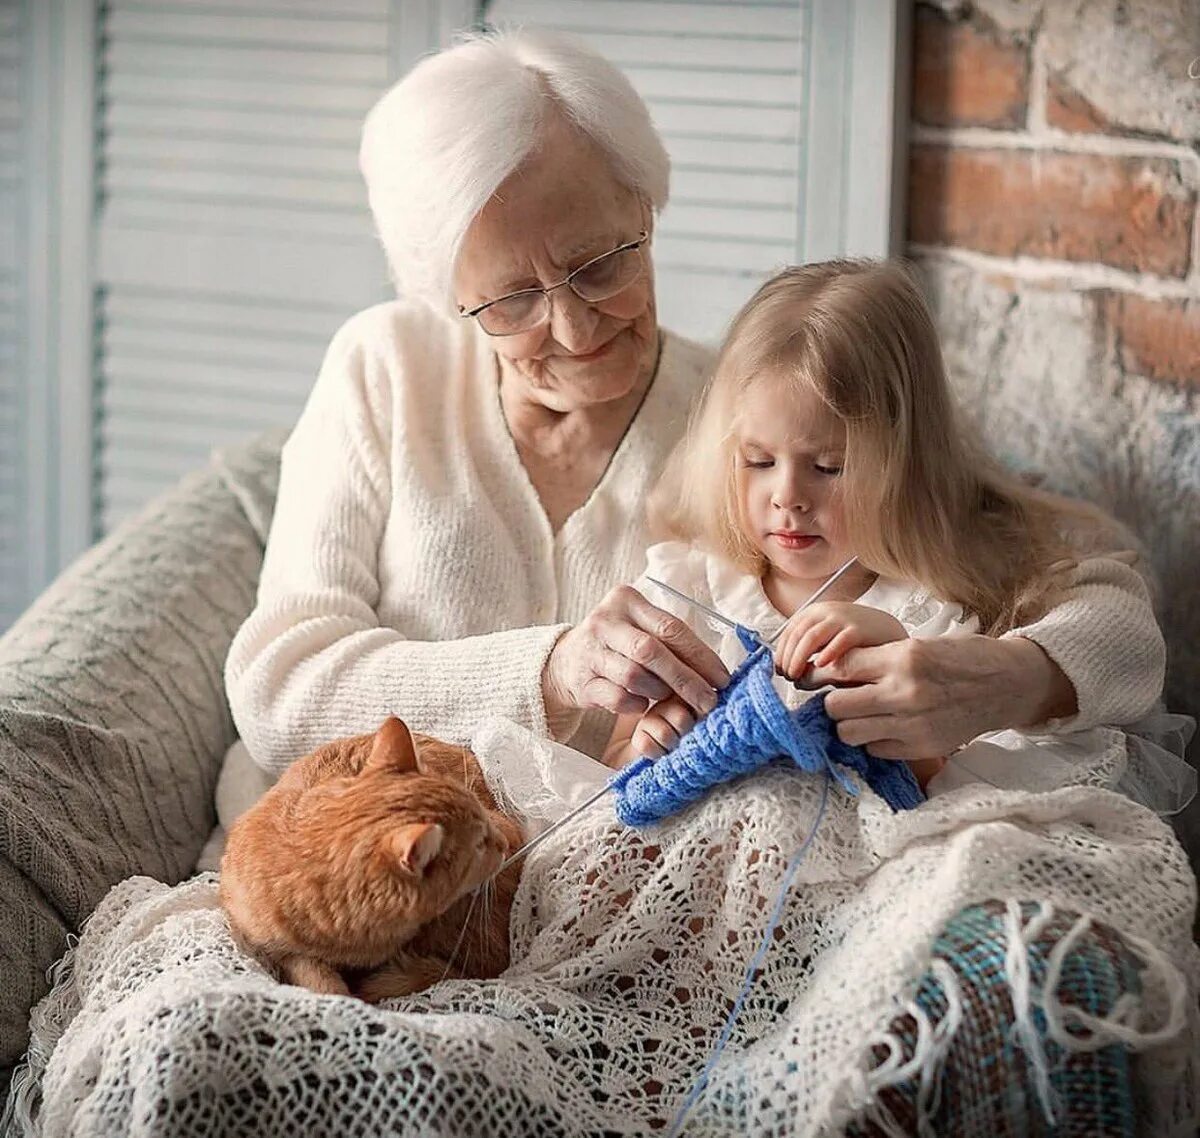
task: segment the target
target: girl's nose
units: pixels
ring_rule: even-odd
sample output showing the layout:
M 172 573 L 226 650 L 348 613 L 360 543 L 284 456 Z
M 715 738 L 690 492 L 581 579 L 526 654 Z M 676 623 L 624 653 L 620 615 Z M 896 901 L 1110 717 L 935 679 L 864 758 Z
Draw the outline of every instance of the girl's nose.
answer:
M 807 513 L 811 505 L 801 486 L 793 480 L 788 480 L 777 485 L 772 495 L 772 505 L 778 510 L 794 510 Z

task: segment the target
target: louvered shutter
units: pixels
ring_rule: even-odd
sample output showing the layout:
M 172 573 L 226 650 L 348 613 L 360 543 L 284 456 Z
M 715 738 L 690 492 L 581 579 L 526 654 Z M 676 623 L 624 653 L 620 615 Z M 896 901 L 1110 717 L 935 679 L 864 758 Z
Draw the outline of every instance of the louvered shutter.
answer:
M 21 50 L 24 38 L 24 10 L 18 0 L 0 0 L 0 632 L 9 625 L 28 599 L 25 502 L 25 448 L 23 435 L 22 340 L 25 258 L 19 240 L 25 190 L 25 176 L 22 86 L 23 72 Z
M 212 447 L 296 418 L 332 332 L 349 314 L 389 295 L 384 259 L 373 236 L 355 153 L 363 116 L 392 77 L 399 5 L 383 0 L 279 0 L 235 5 L 182 0 L 154 3 L 113 0 L 100 13 L 102 127 L 97 176 L 102 206 L 98 222 L 96 485 L 99 529 L 105 530 L 156 491 L 205 460 Z
M 846 218 L 853 182 L 846 163 L 865 161 L 851 143 L 876 146 L 886 162 L 892 155 L 896 5 L 888 0 L 744 0 L 732 2 L 613 0 L 494 0 L 485 7 L 486 22 L 546 27 L 578 35 L 623 69 L 648 104 L 672 159 L 671 200 L 660 221 L 655 243 L 659 312 L 664 325 L 701 340 L 718 340 L 731 316 L 760 281 L 782 265 L 843 252 L 886 255 L 890 222 L 887 200 L 863 201 L 863 211 L 879 214 L 875 234 L 863 239 Z M 874 35 L 868 54 L 879 75 L 851 77 L 851 58 Z

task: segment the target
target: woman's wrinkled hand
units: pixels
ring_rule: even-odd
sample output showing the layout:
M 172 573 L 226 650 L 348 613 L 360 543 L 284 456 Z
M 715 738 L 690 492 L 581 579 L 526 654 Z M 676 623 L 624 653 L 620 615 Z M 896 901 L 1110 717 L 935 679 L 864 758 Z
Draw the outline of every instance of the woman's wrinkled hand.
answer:
M 835 664 L 808 672 L 805 683 L 847 685 L 827 694 L 824 708 L 837 723 L 839 738 L 880 758 L 915 760 L 944 756 L 986 731 L 1034 726 L 1054 717 L 1070 716 L 1077 711 L 1075 691 L 1067 677 L 1036 643 L 1020 637 L 996 639 L 981 635 L 904 640 L 877 646 L 851 649 Z
M 614 588 L 588 616 L 561 636 L 553 648 L 543 671 L 542 687 L 548 714 L 571 709 L 602 708 L 616 714 L 644 713 L 653 703 L 675 696 L 698 714 L 706 714 L 716 703 L 716 691 L 730 678 L 719 657 L 682 621 L 652 604 L 636 590 L 627 585 Z

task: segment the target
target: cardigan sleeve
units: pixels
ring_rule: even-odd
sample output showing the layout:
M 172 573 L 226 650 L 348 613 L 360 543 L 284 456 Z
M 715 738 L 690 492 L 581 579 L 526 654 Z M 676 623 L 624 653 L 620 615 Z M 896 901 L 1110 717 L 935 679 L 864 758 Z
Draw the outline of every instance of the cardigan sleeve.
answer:
M 226 663 L 225 682 L 235 723 L 255 762 L 279 775 L 290 763 L 331 739 L 373 730 L 390 714 L 397 714 L 422 731 L 465 744 L 480 720 L 503 715 L 542 735 L 551 733 L 540 688 L 543 664 L 567 624 L 517 628 L 450 641 L 421 641 L 379 621 L 379 549 L 390 509 L 392 390 L 388 365 L 358 323 L 367 313 L 351 319 L 334 337 L 304 411 L 283 450 L 279 489 L 255 607 L 236 635 Z
M 1165 676 L 1166 656 L 1165 642 L 1154 615 L 1149 590 L 1143 577 L 1127 563 L 1109 557 L 1090 557 L 1077 563 L 1065 597 L 1047 614 L 1029 626 L 1012 630 L 1006 636 L 1022 636 L 1038 644 L 1066 675 L 1076 690 L 1078 712 L 1069 718 L 1050 721 L 1044 728 L 1056 731 L 1075 731 L 1104 724 L 1117 725 L 1132 723 L 1149 713 L 1161 695 Z

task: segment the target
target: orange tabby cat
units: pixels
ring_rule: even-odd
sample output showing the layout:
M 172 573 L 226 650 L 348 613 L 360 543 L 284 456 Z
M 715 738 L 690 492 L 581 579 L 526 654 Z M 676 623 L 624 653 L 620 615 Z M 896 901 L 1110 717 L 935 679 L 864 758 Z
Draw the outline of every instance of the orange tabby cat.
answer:
M 498 811 L 472 753 L 411 732 L 392 716 L 375 733 L 332 742 L 299 761 L 231 828 L 221 866 L 220 897 L 237 941 L 250 953 L 276 967 L 285 981 L 322 993 L 353 994 L 372 1002 L 421 990 L 447 975 L 489 979 L 508 966 L 508 918 L 521 867 L 511 865 L 474 899 L 471 892 L 493 875 L 507 855 L 524 841 L 520 825 Z

